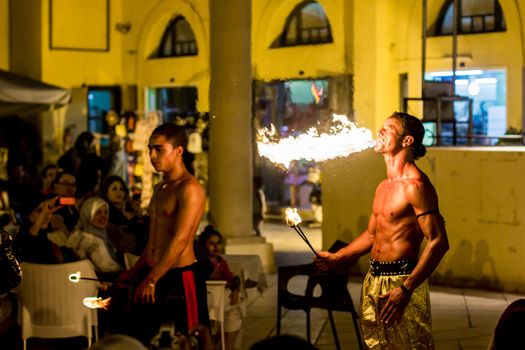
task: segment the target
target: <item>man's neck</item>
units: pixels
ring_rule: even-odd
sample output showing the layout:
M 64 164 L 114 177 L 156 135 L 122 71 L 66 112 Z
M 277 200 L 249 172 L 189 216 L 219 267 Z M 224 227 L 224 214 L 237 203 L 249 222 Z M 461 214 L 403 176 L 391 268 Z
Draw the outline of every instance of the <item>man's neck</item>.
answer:
M 383 154 L 386 166 L 387 179 L 391 182 L 406 179 L 410 177 L 410 170 L 414 164 L 412 157 L 407 153 L 402 151 L 397 153 L 393 155 L 389 154 Z
M 175 164 L 173 168 L 169 171 L 164 173 L 164 180 L 168 181 L 177 182 L 181 181 L 187 178 L 190 174 L 187 170 L 184 164 Z

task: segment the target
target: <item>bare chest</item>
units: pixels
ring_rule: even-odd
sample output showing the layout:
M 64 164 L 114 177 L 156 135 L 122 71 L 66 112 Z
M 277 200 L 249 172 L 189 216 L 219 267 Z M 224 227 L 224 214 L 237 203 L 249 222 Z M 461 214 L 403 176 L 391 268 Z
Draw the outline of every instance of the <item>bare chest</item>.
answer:
M 394 221 L 405 217 L 411 214 L 413 210 L 407 199 L 405 185 L 401 182 L 392 182 L 384 181 L 379 187 L 376 193 L 373 206 L 373 211 L 376 218 L 381 218 L 387 221 Z
M 175 216 L 178 208 L 178 203 L 176 193 L 176 189 L 168 184 L 164 184 L 157 187 L 150 202 L 149 211 L 150 216 L 161 220 L 169 218 Z

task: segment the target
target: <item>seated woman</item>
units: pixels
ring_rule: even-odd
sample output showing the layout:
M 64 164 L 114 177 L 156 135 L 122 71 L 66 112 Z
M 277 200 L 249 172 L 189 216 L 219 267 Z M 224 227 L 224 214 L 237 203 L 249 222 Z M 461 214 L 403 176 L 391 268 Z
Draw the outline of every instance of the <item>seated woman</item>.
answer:
M 101 190 L 101 197 L 109 204 L 109 222 L 117 227 L 123 232 L 132 234 L 134 236 L 131 243 L 130 239 L 126 239 L 125 234 L 120 233 L 120 237 L 116 238 L 113 234 L 115 230 L 110 230 L 111 238 L 116 244 L 116 241 L 122 242 L 123 250 L 137 255 L 141 255 L 148 239 L 148 225 L 147 218 L 141 215 L 140 206 L 140 202 L 134 199 L 130 199 L 129 192 L 125 182 L 120 176 L 114 175 L 110 175 L 104 181 Z
M 27 212 L 22 219 L 22 224 L 20 230 L 15 236 L 14 245 L 15 254 L 19 260 L 34 263 L 49 264 L 60 263 L 64 262 L 64 255 L 58 246 L 48 239 L 47 235 L 52 216 L 60 207 L 55 204 L 59 196 L 48 198 L 36 195 L 26 208 Z
M 117 257 L 115 249 L 108 238 L 106 230 L 108 223 L 108 204 L 100 198 L 96 197 L 92 197 L 85 200 L 80 210 L 80 219 L 76 230 L 69 238 L 67 244 L 81 259 L 89 259 L 93 264 L 97 273 L 101 277 L 115 277 L 123 269 Z
M 228 264 L 225 259 L 220 256 L 222 240 L 222 235 L 209 224 L 198 237 L 199 243 L 203 247 L 207 257 L 214 267 L 213 272 L 209 275 L 208 279 L 213 280 L 226 280 L 226 285 L 227 291 L 225 294 L 224 324 L 225 336 L 225 348 L 228 350 L 234 350 L 235 344 L 245 313 L 245 306 L 240 294 L 240 278 L 232 273 L 229 268 Z

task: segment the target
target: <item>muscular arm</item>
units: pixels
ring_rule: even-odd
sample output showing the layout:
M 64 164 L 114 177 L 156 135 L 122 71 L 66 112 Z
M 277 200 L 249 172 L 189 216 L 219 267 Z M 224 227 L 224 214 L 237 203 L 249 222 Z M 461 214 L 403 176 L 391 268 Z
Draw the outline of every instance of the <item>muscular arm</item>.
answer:
M 161 259 L 153 268 L 146 278 L 147 282 L 155 284 L 167 271 L 173 267 L 175 263 L 179 260 L 185 249 L 192 248 L 193 239 L 204 210 L 205 200 L 204 193 L 199 183 L 192 182 L 185 185 L 179 192 L 178 197 L 179 208 L 177 214 L 177 218 L 172 237 Z
M 407 191 L 407 199 L 412 206 L 416 215 L 428 212 L 427 214 L 421 216 L 417 219 L 422 232 L 428 241 L 428 242 L 421 255 L 416 267 L 405 281 L 404 285 L 411 291 L 418 287 L 424 281 L 430 277 L 449 248 L 449 245 L 444 220 L 439 211 L 437 195 L 433 186 L 428 182 L 417 182 L 408 186 Z
M 319 252 L 319 256 L 313 259 L 320 270 L 326 270 L 333 266 L 343 264 L 347 261 L 355 259 L 371 251 L 375 233 L 376 223 L 374 215 L 372 214 L 369 220 L 368 229 L 366 230 L 345 247 L 335 253 L 323 252 Z
M 413 208 L 417 218 L 420 229 L 428 242 L 422 253 L 416 266 L 400 287 L 394 289 L 378 297 L 387 301 L 380 314 L 380 321 L 387 323 L 400 319 L 410 299 L 410 294 L 422 283 L 431 276 L 434 271 L 449 247 L 444 221 L 439 212 L 437 196 L 435 190 L 428 180 L 424 180 L 410 183 L 405 189 L 408 202 Z M 419 214 L 425 214 L 418 217 Z

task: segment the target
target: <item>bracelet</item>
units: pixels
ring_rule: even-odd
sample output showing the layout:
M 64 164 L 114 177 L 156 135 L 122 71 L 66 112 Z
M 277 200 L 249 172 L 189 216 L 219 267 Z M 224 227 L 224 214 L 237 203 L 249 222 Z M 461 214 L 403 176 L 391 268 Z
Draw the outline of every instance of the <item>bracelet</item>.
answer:
M 404 294 L 411 297 L 412 293 L 404 284 L 401 284 L 400 287 Z

